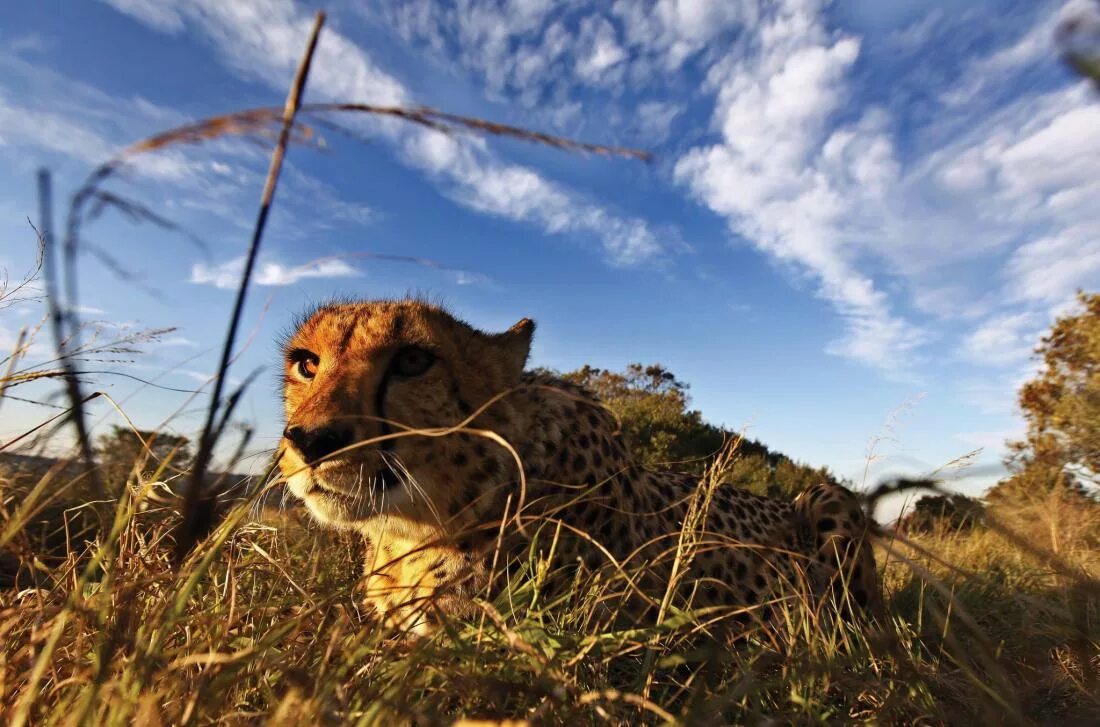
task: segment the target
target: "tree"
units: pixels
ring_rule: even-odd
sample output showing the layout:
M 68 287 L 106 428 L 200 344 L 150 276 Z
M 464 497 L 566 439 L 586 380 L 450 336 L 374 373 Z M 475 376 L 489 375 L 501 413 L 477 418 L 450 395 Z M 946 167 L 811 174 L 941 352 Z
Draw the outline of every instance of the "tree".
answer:
M 701 474 L 727 439 L 739 437 L 736 433 L 705 421 L 700 411 L 690 408 L 689 386 L 660 364 L 646 365 L 633 363 L 620 373 L 588 366 L 565 374 L 561 377 L 582 386 L 598 396 L 620 420 L 624 437 L 633 453 L 645 466 L 658 469 L 672 467 Z M 810 485 L 823 481 L 837 482 L 825 468 L 814 468 L 798 463 L 754 440 L 743 439 L 739 447 L 739 456 L 724 475 L 724 481 L 755 493 L 790 498 Z
M 1056 29 L 1055 36 L 1061 51 L 1063 59 L 1072 69 L 1095 84 L 1096 88 L 1100 91 L 1100 5 L 1090 7 L 1081 6 L 1062 20 Z
M 942 494 L 923 497 L 915 503 L 913 511 L 904 517 L 899 524 L 899 528 L 903 533 L 932 532 L 942 528 L 956 531 L 969 530 L 979 523 L 983 512 L 983 506 L 979 500 L 959 494 Z
M 1023 440 L 1009 443 L 1011 453 L 1006 463 L 1014 474 L 991 490 L 990 497 L 994 499 L 1026 494 L 1039 495 L 1058 490 L 1084 495 L 1100 483 L 1100 294 L 1078 293 L 1079 310 L 1058 319 L 1036 349 L 1044 363 L 1035 378 L 1024 384 L 1019 393 L 1019 404 L 1027 424 L 1027 434 Z
M 621 420 L 624 435 L 636 456 L 648 467 L 668 466 L 674 463 L 691 470 L 702 472 L 707 460 L 721 448 L 728 433 L 703 421 L 700 411 L 689 409 L 688 385 L 660 365 L 645 366 L 635 363 L 628 366 L 624 372 L 614 372 L 587 366 L 564 375 L 565 379 L 581 385 L 596 394 Z
M 188 438 L 167 433 L 142 430 L 135 431 L 125 427 L 114 426 L 110 432 L 100 436 L 97 445 L 98 458 L 103 478 L 111 492 L 120 492 L 138 463 L 142 478 L 147 478 L 155 474 L 164 462 L 168 462 L 164 477 L 186 470 L 190 464 L 192 455 Z M 148 445 L 151 455 L 146 451 L 139 437 Z

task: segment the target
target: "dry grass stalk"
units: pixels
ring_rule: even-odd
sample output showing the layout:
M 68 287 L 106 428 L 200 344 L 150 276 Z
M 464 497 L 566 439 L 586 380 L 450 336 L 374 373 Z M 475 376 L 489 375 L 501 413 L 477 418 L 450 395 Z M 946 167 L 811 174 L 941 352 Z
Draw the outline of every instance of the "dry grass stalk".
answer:
M 223 408 L 222 395 L 250 282 L 292 132 L 321 30 L 325 21 L 325 13 L 317 11 L 311 33 L 286 99 L 279 136 L 273 151 L 247 256 L 218 367 L 205 423 L 202 431 L 190 481 L 183 502 L 183 521 L 177 535 L 177 560 L 181 560 L 212 527 L 212 505 L 205 501 L 203 492 L 207 469 L 219 434 L 232 413 L 233 407 L 243 391 L 243 386 L 225 406 L 222 425 L 217 425 L 218 414 Z
M 106 495 L 106 490 L 95 468 L 95 461 L 84 415 L 85 398 L 82 394 L 79 380 L 69 353 L 69 341 L 76 336 L 76 330 L 66 325 L 76 308 L 75 296 L 71 287 L 70 294 L 65 296 L 65 305 L 63 310 L 58 277 L 58 253 L 53 233 L 52 185 L 49 173 L 45 170 L 40 170 L 38 176 L 38 193 L 40 209 L 40 233 L 46 259 L 45 272 L 49 310 L 57 356 L 63 370 L 65 383 L 71 407 L 69 416 L 76 430 L 77 441 L 84 464 L 90 471 L 90 481 L 97 496 L 102 497 Z

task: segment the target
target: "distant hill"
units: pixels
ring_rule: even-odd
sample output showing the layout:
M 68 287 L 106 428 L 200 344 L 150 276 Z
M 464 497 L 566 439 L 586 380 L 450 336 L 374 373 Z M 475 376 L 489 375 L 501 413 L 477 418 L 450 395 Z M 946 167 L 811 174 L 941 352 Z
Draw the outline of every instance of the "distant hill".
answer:
M 69 551 L 84 552 L 85 543 L 94 539 L 110 521 L 103 508 L 80 506 L 96 499 L 88 486 L 87 469 L 82 462 L 32 454 L 0 452 L 0 507 L 8 518 L 14 515 L 30 491 L 46 476 L 52 476 L 39 505 L 19 533 L 0 550 L 0 588 L 43 587 L 46 582 L 31 564 L 37 561 L 51 568 L 63 563 Z M 210 481 L 217 484 L 217 500 L 227 507 L 246 498 L 262 486 L 262 478 L 241 473 L 212 473 Z M 285 487 L 281 484 L 271 488 L 258 498 L 252 517 L 263 518 L 265 512 L 280 511 L 297 507 L 297 498 L 286 497 Z M 151 489 L 149 505 L 173 508 L 179 503 L 184 476 L 177 475 L 174 480 Z
M 85 466 L 78 459 L 62 460 L 58 458 L 29 454 L 0 452 L 0 488 L 4 480 L 32 484 L 55 468 L 60 468 L 55 476 L 57 483 L 71 482 L 85 474 Z M 245 498 L 262 485 L 262 477 L 239 473 L 222 473 L 212 472 L 209 480 L 217 485 L 217 499 L 228 501 Z M 261 496 L 258 503 L 261 509 L 283 509 L 295 506 L 295 498 L 284 497 L 285 487 L 280 484 L 270 489 Z M 183 477 L 177 477 L 164 483 L 165 488 L 159 491 L 160 496 L 182 496 Z

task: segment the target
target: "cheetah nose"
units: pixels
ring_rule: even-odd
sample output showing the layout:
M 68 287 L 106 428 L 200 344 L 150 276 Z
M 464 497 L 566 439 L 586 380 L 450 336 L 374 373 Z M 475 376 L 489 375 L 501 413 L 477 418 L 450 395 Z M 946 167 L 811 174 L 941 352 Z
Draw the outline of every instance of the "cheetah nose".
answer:
M 285 429 L 284 436 L 304 458 L 309 464 L 313 464 L 317 461 L 351 444 L 354 440 L 352 431 L 348 429 L 342 429 L 334 427 L 320 427 L 312 429 L 296 426 L 292 426 Z

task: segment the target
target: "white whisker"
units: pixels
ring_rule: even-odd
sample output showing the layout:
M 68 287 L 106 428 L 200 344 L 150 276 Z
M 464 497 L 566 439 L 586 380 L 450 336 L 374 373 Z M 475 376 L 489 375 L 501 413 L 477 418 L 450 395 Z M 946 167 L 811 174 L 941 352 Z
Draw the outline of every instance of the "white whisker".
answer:
M 424 501 L 430 512 L 439 525 L 443 526 L 443 519 L 433 501 L 424 489 L 419 483 L 398 455 L 392 453 L 392 468 L 397 470 L 403 482 L 406 486 L 406 490 L 410 492 L 410 497 L 412 500 L 412 493 L 417 492 L 423 497 Z

